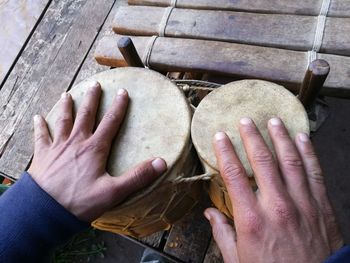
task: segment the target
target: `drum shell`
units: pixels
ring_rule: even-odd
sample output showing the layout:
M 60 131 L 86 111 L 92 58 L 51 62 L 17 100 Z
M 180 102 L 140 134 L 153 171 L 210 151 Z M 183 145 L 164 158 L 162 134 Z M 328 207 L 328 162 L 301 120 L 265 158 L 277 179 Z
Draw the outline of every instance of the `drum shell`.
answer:
M 192 144 L 188 142 L 189 146 L 181 156 L 178 162 L 165 175 L 166 179 L 161 182 L 155 189 L 142 197 L 135 200 L 131 199 L 123 204 L 120 204 L 113 209 L 105 213 L 91 224 L 98 229 L 140 238 L 162 230 L 166 230 L 170 228 L 172 224 L 177 221 L 185 215 L 195 206 L 199 199 L 203 188 L 203 181 L 199 180 L 195 180 L 190 182 L 176 182 L 176 178 L 182 177 L 187 178 L 195 177 L 199 162 Z

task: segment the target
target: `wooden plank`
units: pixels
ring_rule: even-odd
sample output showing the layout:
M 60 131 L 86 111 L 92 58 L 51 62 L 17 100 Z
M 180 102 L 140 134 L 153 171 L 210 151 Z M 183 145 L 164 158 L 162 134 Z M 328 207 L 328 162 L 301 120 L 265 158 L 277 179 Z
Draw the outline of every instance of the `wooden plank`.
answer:
M 205 256 L 206 251 L 210 241 L 211 233 L 211 228 L 209 222 L 205 218 L 203 214 L 205 208 L 209 207 L 211 203 L 207 195 L 203 195 L 202 198 L 198 204 L 190 214 L 186 216 L 172 227 L 170 233 L 164 248 L 164 252 L 181 260 L 185 262 L 202 262 Z
M 0 0 L 0 42 L 0 84 L 2 83 L 25 43 L 42 14 L 47 6 L 50 4 L 51 0 L 22 0 L 10 1 Z
M 285 86 L 294 92 L 298 92 L 299 88 L 304 76 L 307 65 L 307 53 L 303 52 L 240 44 L 213 41 L 160 37 L 155 40 L 150 58 L 149 63 L 153 69 L 162 71 L 201 72 L 240 78 L 254 78 L 263 79 L 276 82 Z M 318 54 L 319 58 L 327 60 L 331 67 L 331 71 L 323 89 L 322 94 L 332 96 L 345 97 L 350 98 L 350 57 L 326 54 Z M 95 57 L 98 62 L 105 65 L 114 66 L 125 66 L 125 62 L 120 54 L 116 49 L 116 44 L 120 36 L 114 35 L 102 39 L 96 49 Z M 142 58 L 146 52 L 145 49 L 150 38 L 146 37 L 132 37 L 137 50 Z
M 206 253 L 205 259 L 204 259 L 203 263 L 222 263 L 224 262 L 220 251 L 214 239 L 212 238 L 210 242 L 210 244 Z
M 110 69 L 110 67 L 101 65 L 97 63 L 94 57 L 94 53 L 99 41 L 104 37 L 114 35 L 114 32 L 111 25 L 112 25 L 115 16 L 119 8 L 127 5 L 127 0 L 117 0 L 114 4 L 101 30 L 97 38 L 89 52 L 74 82 L 73 86 L 85 79 L 93 75 L 106 70 Z
M 69 88 L 83 61 L 102 25 L 114 2 L 113 0 L 104 0 L 98 1 L 88 0 L 84 1 L 64 0 L 56 0 L 51 4 L 9 77 L 1 91 L 0 102 L 0 170 L 1 174 L 11 178 L 17 179 L 21 173 L 26 167 L 32 155 L 33 150 L 32 129 L 32 118 L 34 114 L 40 113 L 44 115 L 48 113 L 51 108 L 58 99 L 61 93 Z
M 139 6 L 126 6 L 120 8 L 117 13 L 113 24 L 113 28 L 116 33 L 125 35 L 146 36 L 159 35 L 160 31 L 164 32 L 164 36 L 170 37 L 213 40 L 280 48 L 304 51 L 312 50 L 316 30 L 317 20 L 317 16 L 280 15 L 282 14 L 260 14 L 243 12 L 221 11 L 201 10 L 181 9 L 177 8 L 173 9 L 169 16 L 166 24 L 160 25 L 163 20 L 163 16 L 167 14 L 167 9 L 159 7 Z M 350 32 L 350 18 L 328 18 L 325 28 L 325 32 L 320 52 L 329 54 L 350 55 L 350 36 L 345 32 Z
M 275 13 L 286 14 L 309 15 L 319 15 L 323 0 L 296 0 L 292 1 L 288 0 L 271 0 L 267 1 L 261 0 L 257 1 L 245 0 L 234 1 L 222 0 L 177 0 L 176 7 L 180 8 L 197 9 L 222 10 L 240 11 L 262 13 Z M 333 0 L 331 2 L 330 9 L 327 16 L 334 17 L 350 17 L 350 0 Z M 128 0 L 129 5 L 139 5 L 162 6 L 170 6 L 172 1 L 173 0 Z

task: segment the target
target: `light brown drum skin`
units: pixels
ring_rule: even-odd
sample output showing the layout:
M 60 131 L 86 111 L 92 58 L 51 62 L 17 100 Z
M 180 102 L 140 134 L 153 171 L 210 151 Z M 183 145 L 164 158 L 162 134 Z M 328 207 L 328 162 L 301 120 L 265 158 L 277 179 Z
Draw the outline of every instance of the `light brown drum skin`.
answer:
M 188 182 L 180 179 L 188 179 L 194 175 L 198 163 L 190 139 L 190 126 L 192 114 L 186 98 L 180 89 L 161 74 L 147 69 L 135 68 L 118 68 L 99 73 L 78 84 L 69 92 L 72 96 L 74 103 L 74 112 L 78 110 L 91 81 L 98 81 L 102 88 L 102 95 L 97 117 L 98 124 L 111 104 L 119 88 L 127 89 L 129 96 L 129 104 L 127 113 L 122 126 L 112 146 L 106 170 L 113 176 L 118 176 L 142 161 L 154 157 L 162 157 L 168 165 L 168 171 L 150 186 L 129 197 L 122 203 L 104 214 L 92 223 L 94 227 L 104 230 L 136 237 L 142 237 L 161 230 L 167 229 L 176 221 L 186 214 L 196 203 L 200 195 L 201 181 Z M 57 117 L 56 104 L 46 119 L 52 136 L 54 137 L 53 130 Z
M 230 83 L 215 90 L 206 96 L 201 102 L 194 113 L 191 131 L 193 143 L 195 147 L 206 172 L 213 177 L 209 184 L 209 194 L 216 207 L 228 216 L 232 218 L 232 209 L 230 200 L 218 169 L 215 155 L 212 143 L 213 138 L 216 132 L 223 131 L 230 137 L 236 152 L 249 176 L 251 181 L 252 187 L 256 187 L 252 169 L 247 158 L 238 130 L 238 124 L 241 118 L 248 117 L 254 120 L 254 121 L 273 154 L 274 152 L 271 139 L 268 134 L 267 124 L 268 120 L 274 117 L 280 117 L 285 124 L 291 137 L 294 138 L 298 132 L 303 132 L 309 134 L 309 122 L 306 111 L 300 101 L 291 93 L 282 86 L 270 82 L 259 80 L 243 80 Z

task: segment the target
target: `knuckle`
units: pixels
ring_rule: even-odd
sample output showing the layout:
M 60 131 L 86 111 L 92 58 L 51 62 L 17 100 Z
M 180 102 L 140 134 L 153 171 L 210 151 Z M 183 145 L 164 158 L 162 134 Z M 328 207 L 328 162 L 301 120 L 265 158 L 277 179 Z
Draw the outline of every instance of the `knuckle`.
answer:
M 323 215 L 327 218 L 332 219 L 334 219 L 335 222 L 335 216 L 334 211 L 331 205 L 328 203 L 329 204 L 325 204 L 322 210 Z
M 315 152 L 316 151 L 311 150 L 313 149 L 309 149 L 304 152 L 305 156 L 309 159 L 316 159 L 318 158 Z
M 253 152 L 252 157 L 254 161 L 256 164 L 265 166 L 270 165 L 274 163 L 274 160 L 272 155 L 270 151 L 266 149 L 258 149 Z
M 105 154 L 107 153 L 108 145 L 106 142 L 102 141 L 96 141 L 92 140 L 83 148 L 84 150 L 84 152 L 101 153 Z
M 58 125 L 62 125 L 69 124 L 72 120 L 71 116 L 68 114 L 64 114 L 60 116 L 56 119 L 56 124 Z
M 262 221 L 258 215 L 257 213 L 250 211 L 251 212 L 246 212 L 243 217 L 242 224 L 242 230 L 245 234 L 256 235 L 257 235 L 262 231 L 263 227 Z
M 34 138 L 35 143 L 39 143 L 45 140 L 46 139 L 46 135 L 42 133 L 37 133 Z
M 150 173 L 149 169 L 146 168 L 148 167 L 142 166 L 138 166 L 140 167 L 136 167 L 132 172 L 132 174 L 130 178 L 130 183 L 134 185 L 141 186 L 145 185 L 147 182 L 147 174 Z
M 226 232 L 224 228 L 219 225 L 214 225 L 212 228 L 212 233 L 215 240 L 220 240 L 218 241 L 225 239 L 227 233 Z
M 308 172 L 308 177 L 309 177 L 311 181 L 315 182 L 315 183 L 323 185 L 324 183 L 323 175 L 321 169 L 316 169 L 318 168 L 314 169 Z
M 119 118 L 118 114 L 113 113 L 111 112 L 107 112 L 104 116 L 105 119 L 113 122 L 118 120 Z
M 288 156 L 284 156 L 281 161 L 283 165 L 284 165 L 288 167 L 297 168 L 301 168 L 303 167 L 303 163 L 300 158 L 296 157 L 298 156 L 290 155 L 286 155 Z
M 78 114 L 79 118 L 88 118 L 92 117 L 92 111 L 89 107 L 85 106 L 83 106 L 79 109 Z
M 296 215 L 296 210 L 289 204 L 285 201 L 276 201 L 271 210 L 273 218 L 276 223 L 277 224 L 281 226 L 292 225 L 294 225 L 296 221 L 297 213 Z
M 232 163 L 229 164 L 227 164 L 223 169 L 223 173 L 225 181 L 228 185 L 233 185 L 237 178 L 238 178 L 244 174 L 243 166 L 242 168 L 240 165 Z
M 314 202 L 303 202 L 298 205 L 306 216 L 307 216 L 313 221 L 318 220 L 320 215 L 319 212 L 319 211 L 316 207 Z

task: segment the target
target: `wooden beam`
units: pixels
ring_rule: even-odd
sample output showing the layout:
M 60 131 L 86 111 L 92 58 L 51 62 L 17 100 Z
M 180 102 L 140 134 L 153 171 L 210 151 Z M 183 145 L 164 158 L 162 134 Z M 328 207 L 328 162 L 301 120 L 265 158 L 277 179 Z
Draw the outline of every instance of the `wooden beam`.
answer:
M 177 0 L 176 7 L 180 8 L 195 9 L 220 10 L 225 10 L 249 12 L 273 14 L 273 13 L 282 14 L 287 14 L 308 15 L 317 16 L 321 10 L 322 1 L 308 0 L 296 0 L 292 1 L 288 0 L 277 0 L 261 1 L 241 0 L 237 1 L 219 0 Z M 328 16 L 333 17 L 350 17 L 350 0 L 333 0 L 330 6 Z M 171 5 L 172 0 L 128 0 L 129 5 L 136 5 L 163 6 L 163 7 Z
M 288 15 L 284 14 L 260 14 L 244 12 L 222 11 L 205 10 L 183 9 L 177 8 L 173 9 L 169 16 L 164 30 L 159 28 L 164 15 L 167 10 L 166 8 L 145 6 L 127 6 L 119 8 L 113 23 L 113 30 L 118 34 L 125 35 L 146 36 L 159 35 L 159 31 L 164 31 L 166 37 L 215 40 L 229 42 L 304 51 L 312 50 L 317 21 L 317 17 L 313 16 Z M 350 32 L 350 18 L 332 18 L 327 18 L 327 22 L 325 26 L 324 35 L 320 52 L 329 54 L 350 55 L 350 37 L 347 32 Z
M 253 78 L 262 79 L 278 83 L 298 94 L 307 67 L 308 59 L 306 52 L 288 50 L 214 41 L 162 37 L 158 37 L 153 46 L 149 62 L 151 68 L 159 71 L 200 72 L 233 77 L 238 79 L 249 78 Z M 328 61 L 332 69 L 326 82 L 321 94 L 338 97 L 350 98 L 350 57 L 326 54 L 318 54 L 319 58 Z M 117 41 L 121 36 L 117 35 L 114 35 L 103 38 L 99 43 L 95 52 L 95 57 L 98 63 L 114 67 L 127 66 L 120 52 L 114 52 L 117 48 Z M 135 37 L 131 36 L 137 50 L 141 57 L 146 52 L 145 47 L 148 47 L 149 37 Z

